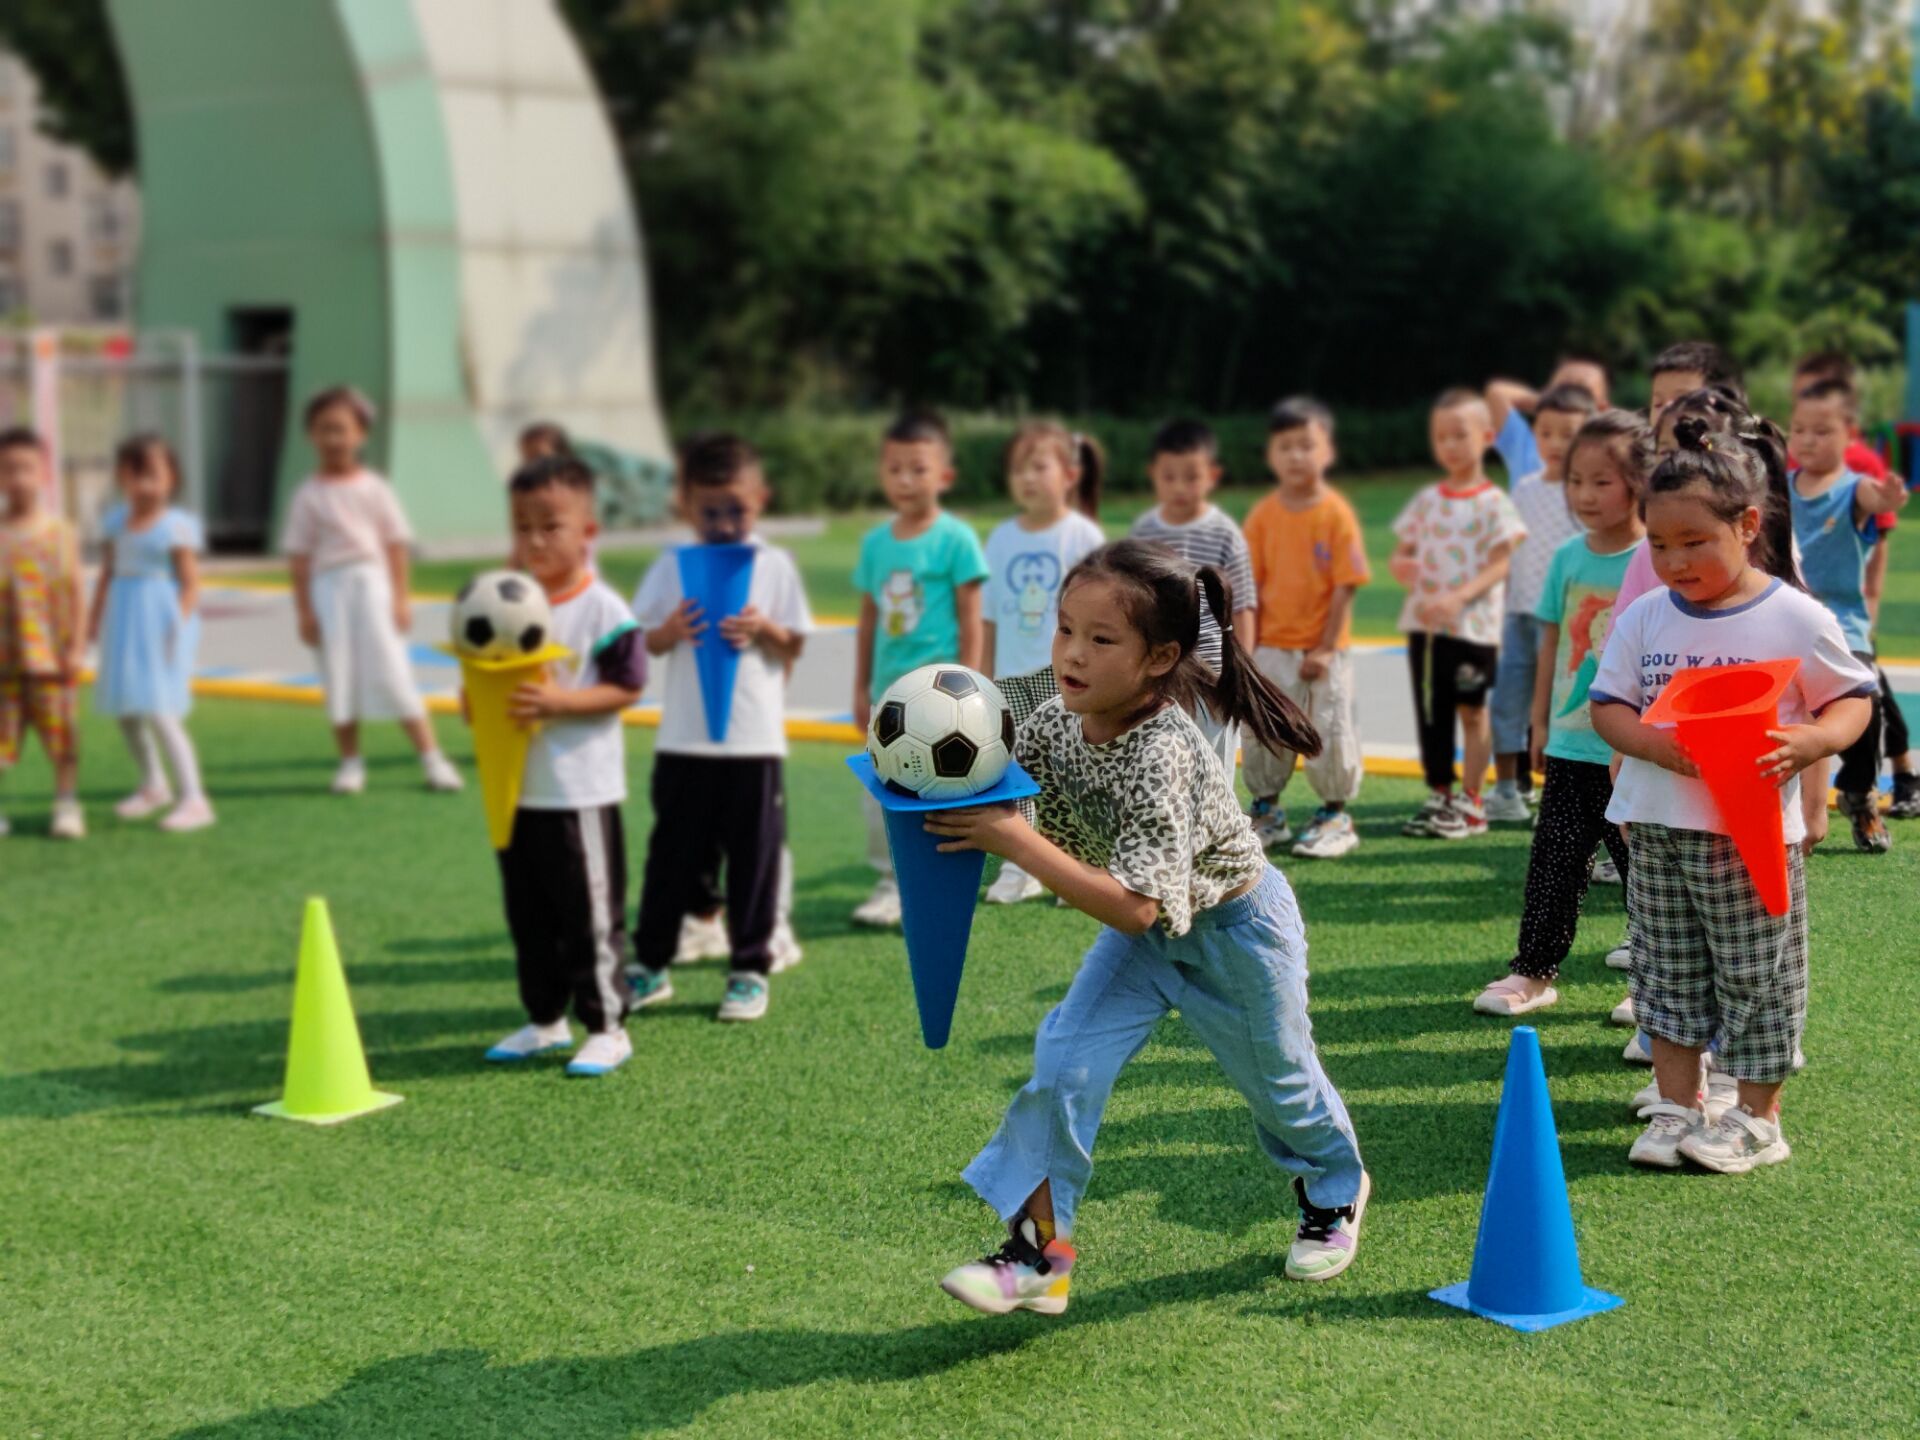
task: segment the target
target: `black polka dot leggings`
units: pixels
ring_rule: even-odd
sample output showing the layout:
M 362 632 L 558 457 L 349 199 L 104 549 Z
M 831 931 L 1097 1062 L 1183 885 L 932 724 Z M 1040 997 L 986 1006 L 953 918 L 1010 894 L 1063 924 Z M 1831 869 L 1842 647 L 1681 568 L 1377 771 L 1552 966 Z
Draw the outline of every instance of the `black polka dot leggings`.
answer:
M 1617 826 L 1604 818 L 1613 788 L 1608 765 L 1547 757 L 1545 783 L 1531 847 L 1516 957 L 1509 964 L 1512 972 L 1535 979 L 1553 980 L 1571 948 L 1589 881 L 1589 863 L 1597 843 L 1603 842 L 1625 881 L 1629 852 Z

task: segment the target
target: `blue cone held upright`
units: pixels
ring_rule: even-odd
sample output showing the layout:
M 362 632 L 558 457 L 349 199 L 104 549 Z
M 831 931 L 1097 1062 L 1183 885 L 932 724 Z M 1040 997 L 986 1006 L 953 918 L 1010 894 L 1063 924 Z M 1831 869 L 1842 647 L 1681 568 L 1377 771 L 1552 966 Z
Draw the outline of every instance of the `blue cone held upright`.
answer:
M 943 1048 L 949 1038 L 985 857 L 981 851 L 941 853 L 941 838 L 924 830 L 925 815 L 931 811 L 1004 803 L 1039 794 L 1039 787 L 1015 762 L 996 785 L 965 800 L 927 801 L 889 789 L 876 777 L 870 756 L 851 756 L 846 763 L 883 808 L 895 874 L 901 893 L 902 923 L 924 1044 L 929 1048 Z
M 710 741 L 717 743 L 725 741 L 741 654 L 718 633 L 719 621 L 746 608 L 752 575 L 754 547 L 742 544 L 701 544 L 683 547 L 677 552 L 682 594 L 699 606 L 707 628 L 693 649 Z
M 1430 1292 L 1431 1298 L 1530 1333 L 1621 1306 L 1623 1299 L 1583 1284 L 1558 1140 L 1547 1089 L 1537 1030 L 1520 1025 L 1512 1033 L 1484 1203 L 1469 1281 Z

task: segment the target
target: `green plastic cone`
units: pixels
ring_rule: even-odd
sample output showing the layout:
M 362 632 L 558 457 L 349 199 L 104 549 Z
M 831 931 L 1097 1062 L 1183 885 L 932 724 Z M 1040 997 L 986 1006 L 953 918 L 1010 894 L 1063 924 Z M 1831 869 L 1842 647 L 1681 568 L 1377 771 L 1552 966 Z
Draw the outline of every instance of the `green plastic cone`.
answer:
M 325 900 L 314 897 L 307 902 L 296 979 L 290 1041 L 282 1100 L 256 1107 L 255 1113 L 314 1124 L 334 1124 L 400 1103 L 402 1096 L 376 1091 L 372 1086 Z

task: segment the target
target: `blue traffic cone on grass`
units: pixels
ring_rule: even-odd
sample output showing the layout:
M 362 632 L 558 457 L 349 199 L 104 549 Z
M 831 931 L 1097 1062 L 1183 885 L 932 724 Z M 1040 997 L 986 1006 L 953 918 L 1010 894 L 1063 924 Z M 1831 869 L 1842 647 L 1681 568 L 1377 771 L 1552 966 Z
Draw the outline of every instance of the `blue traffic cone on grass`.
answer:
M 681 548 L 677 553 L 682 593 L 698 605 L 707 628 L 694 646 L 694 655 L 710 742 L 723 743 L 728 730 L 740 652 L 719 633 L 718 623 L 746 608 L 752 575 L 754 547 L 742 544 L 702 544 Z
M 871 757 L 863 754 L 848 758 L 848 765 L 883 809 L 895 877 L 900 888 L 903 930 L 923 1040 L 928 1048 L 943 1048 L 949 1038 L 985 857 L 981 851 L 940 852 L 941 837 L 924 830 L 926 815 L 935 810 L 1004 803 L 1037 795 L 1039 788 L 1016 762 L 991 788 L 962 800 L 925 801 L 887 788 L 875 775 Z
M 1469 1281 L 1430 1292 L 1431 1298 L 1523 1331 L 1536 1332 L 1623 1305 L 1622 1298 L 1586 1286 L 1582 1278 L 1561 1157 L 1536 1029 L 1520 1025 L 1512 1033 L 1484 1203 Z

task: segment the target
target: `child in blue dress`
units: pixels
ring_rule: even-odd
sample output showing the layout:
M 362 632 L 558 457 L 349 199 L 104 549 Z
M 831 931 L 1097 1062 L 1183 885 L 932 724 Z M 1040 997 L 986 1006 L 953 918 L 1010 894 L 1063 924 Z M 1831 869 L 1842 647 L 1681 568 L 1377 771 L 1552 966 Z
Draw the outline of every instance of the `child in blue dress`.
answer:
M 197 755 L 183 723 L 191 707 L 190 683 L 198 641 L 198 555 L 203 543 L 198 519 L 173 504 L 180 477 L 171 449 L 159 435 L 143 434 L 124 441 L 116 453 L 116 482 L 123 498 L 103 519 L 104 549 L 91 624 L 100 651 L 94 705 L 99 713 L 116 717 L 142 775 L 138 789 L 116 807 L 122 820 L 140 820 L 171 806 L 159 828 L 174 834 L 212 826 L 216 817 L 203 789 Z M 174 786 L 169 784 L 166 767 L 173 770 Z
M 1112 1084 L 1169 1011 L 1177 1009 L 1248 1103 L 1260 1149 L 1293 1182 L 1301 1217 L 1284 1268 L 1289 1278 L 1319 1282 L 1338 1276 L 1353 1260 L 1370 1187 L 1347 1111 L 1318 1059 L 1307 1017 L 1306 930 L 1288 882 L 1269 865 L 1215 753 L 1189 713 L 1198 702 L 1263 745 L 1315 756 L 1321 741 L 1304 714 L 1260 673 L 1232 635 L 1235 597 L 1217 568 L 1191 565 L 1162 546 L 1130 540 L 1097 549 L 1071 570 L 1060 591 L 1052 660 L 1060 691 L 1020 725 L 1015 755 L 1041 787 L 1032 824 L 1010 806 L 934 812 L 924 822 L 946 850 L 980 850 L 1013 860 L 1063 901 L 1104 923 L 1066 997 L 1040 1025 L 1032 1077 L 964 1178 L 1009 1226 L 1000 1251 L 948 1273 L 942 1288 L 981 1312 L 1063 1312 L 1076 1255 L 1070 1241 L 1077 1204 L 1091 1176 L 1093 1143 Z M 1224 636 L 1218 674 L 1196 656 L 1203 605 Z

